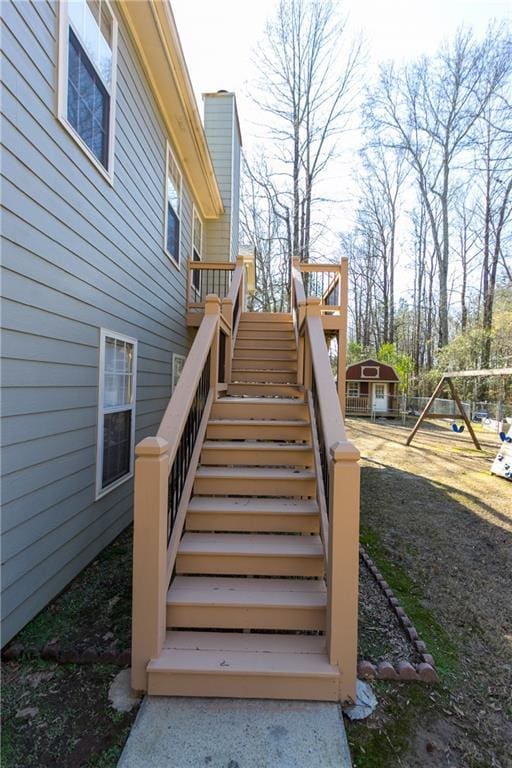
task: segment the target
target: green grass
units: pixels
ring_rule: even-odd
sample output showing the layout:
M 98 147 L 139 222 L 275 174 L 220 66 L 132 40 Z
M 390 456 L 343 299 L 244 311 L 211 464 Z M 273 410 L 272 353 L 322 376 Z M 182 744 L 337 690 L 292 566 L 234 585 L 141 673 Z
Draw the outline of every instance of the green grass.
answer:
M 400 758 L 406 753 L 417 723 L 423 718 L 428 717 L 430 712 L 436 706 L 435 702 L 443 695 L 439 693 L 433 694 L 430 687 L 417 683 L 404 683 L 400 684 L 376 681 L 373 685 L 374 691 L 381 707 L 385 704 L 385 719 L 374 724 L 368 721 L 356 722 L 347 722 L 347 736 L 351 751 L 354 768 L 396 768 L 403 765 Z
M 102 639 L 109 630 L 119 650 L 130 645 L 131 617 L 131 560 L 132 534 L 131 527 L 126 530 L 72 581 L 70 585 L 48 606 L 31 621 L 16 637 L 15 642 L 39 648 L 57 638 L 61 648 L 75 648 L 90 645 L 110 645 L 111 641 Z
M 431 611 L 424 606 L 422 602 L 424 596 L 419 588 L 402 567 L 393 562 L 374 530 L 367 525 L 361 524 L 360 540 L 388 583 L 417 630 L 419 635 L 426 643 L 428 652 L 432 654 L 436 663 L 436 667 L 442 679 L 446 681 L 457 674 L 458 666 L 458 656 L 457 649 L 448 634 L 436 620 Z

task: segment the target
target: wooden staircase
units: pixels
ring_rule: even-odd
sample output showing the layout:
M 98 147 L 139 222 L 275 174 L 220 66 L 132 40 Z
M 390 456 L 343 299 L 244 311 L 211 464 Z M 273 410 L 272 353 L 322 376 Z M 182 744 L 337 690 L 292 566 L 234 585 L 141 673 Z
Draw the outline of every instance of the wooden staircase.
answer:
M 175 561 L 175 570 L 166 599 L 166 632 L 162 652 L 147 665 L 147 687 L 149 694 L 335 700 L 340 698 L 339 669 L 329 663 L 325 634 L 327 621 L 324 548 L 321 540 L 315 465 L 309 411 L 303 388 L 297 384 L 297 350 L 291 314 L 241 313 L 227 394 L 213 402 Z

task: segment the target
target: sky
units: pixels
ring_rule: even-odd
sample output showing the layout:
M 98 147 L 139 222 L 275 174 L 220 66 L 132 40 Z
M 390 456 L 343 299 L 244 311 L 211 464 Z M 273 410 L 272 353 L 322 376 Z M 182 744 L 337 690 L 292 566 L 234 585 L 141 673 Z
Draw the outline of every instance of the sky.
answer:
M 222 89 L 236 91 L 243 137 L 250 145 L 252 134 L 252 109 L 249 98 L 250 82 L 255 72 L 253 59 L 257 59 L 257 48 L 264 35 L 265 22 L 273 13 L 277 0 L 204 0 L 171 0 L 190 75 L 202 113 L 200 93 Z M 389 58 L 401 60 L 423 53 L 432 53 L 444 37 L 450 36 L 461 23 L 472 25 L 477 32 L 484 32 L 490 19 L 508 17 L 512 22 L 512 0 L 339 0 L 339 6 L 343 14 L 347 14 L 354 31 L 362 31 L 367 41 L 368 53 L 374 64 Z
M 187 0 L 170 0 L 175 17 L 192 83 L 201 115 L 203 111 L 201 93 L 225 89 L 236 93 L 244 150 L 248 157 L 261 142 L 262 129 L 257 123 L 261 117 L 251 99 L 251 82 L 257 78 L 257 51 L 264 38 L 266 21 L 273 16 L 278 0 Z M 399 63 L 422 54 L 433 54 L 443 39 L 450 38 L 461 24 L 472 26 L 478 36 L 484 33 L 491 19 L 508 19 L 512 27 L 512 0 L 334 0 L 342 14 L 347 16 L 353 34 L 362 33 L 365 40 L 369 72 L 375 71 L 379 62 L 393 58 Z M 354 162 L 353 149 L 360 145 L 359 133 L 355 131 L 349 136 L 345 134 L 345 150 L 330 166 L 332 176 L 323 180 L 322 192 L 335 202 L 328 213 L 326 222 L 332 233 L 323 250 L 338 251 L 337 232 L 351 230 L 354 220 L 358 191 L 351 179 Z M 411 278 L 408 253 L 400 261 L 403 267 L 397 286 L 397 296 L 409 297 Z

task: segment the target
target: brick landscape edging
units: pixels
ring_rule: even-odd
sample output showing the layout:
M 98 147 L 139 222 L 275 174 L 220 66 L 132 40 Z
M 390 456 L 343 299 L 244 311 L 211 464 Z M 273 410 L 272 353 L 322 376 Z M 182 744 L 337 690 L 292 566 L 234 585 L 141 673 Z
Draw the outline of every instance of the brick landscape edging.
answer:
M 72 663 L 77 664 L 100 663 L 122 666 L 129 666 L 131 662 L 131 649 L 125 649 L 119 652 L 95 647 L 92 646 L 81 651 L 70 649 L 61 650 L 59 644 L 50 642 L 41 647 L 34 645 L 23 645 L 19 643 L 14 643 L 2 650 L 2 661 L 14 661 L 21 659 L 39 658 L 60 663 Z
M 439 677 L 436 670 L 433 656 L 427 652 L 426 644 L 421 638 L 390 587 L 362 545 L 360 545 L 360 557 L 372 575 L 380 589 L 383 593 L 409 639 L 421 658 L 420 664 L 412 664 L 407 661 L 401 661 L 395 666 L 389 662 L 381 662 L 377 665 L 365 660 L 358 661 L 358 678 L 367 679 L 406 681 L 439 682 Z

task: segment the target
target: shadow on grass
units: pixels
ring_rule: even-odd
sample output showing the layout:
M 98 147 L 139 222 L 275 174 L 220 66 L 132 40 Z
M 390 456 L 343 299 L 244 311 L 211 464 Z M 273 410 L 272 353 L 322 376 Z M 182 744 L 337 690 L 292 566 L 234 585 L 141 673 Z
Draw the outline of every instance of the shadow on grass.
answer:
M 506 552 L 511 543 L 504 540 L 510 536 L 500 523 L 511 523 L 509 518 L 472 493 L 371 460 L 374 465 L 362 467 L 361 498 L 361 541 L 375 561 L 435 658 L 441 676 L 454 675 L 457 670 L 457 651 L 451 627 L 443 626 L 440 616 L 468 600 L 472 579 L 476 577 L 480 590 L 486 590 L 488 594 L 479 594 L 480 598 L 491 606 L 496 597 L 491 568 L 496 568 L 506 572 Z M 430 576 L 434 576 L 451 605 L 431 605 Z M 411 575 L 411 571 L 425 576 L 425 583 L 418 584 Z M 464 634 L 464 627 L 457 626 L 457 634 Z M 417 559 L 420 567 L 409 568 L 407 563 L 415 565 Z M 488 515 L 487 519 L 479 515 L 477 509 Z M 489 518 L 497 520 L 496 524 L 490 523 Z M 472 625 L 467 631 L 477 629 Z

